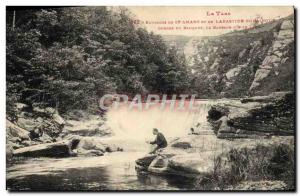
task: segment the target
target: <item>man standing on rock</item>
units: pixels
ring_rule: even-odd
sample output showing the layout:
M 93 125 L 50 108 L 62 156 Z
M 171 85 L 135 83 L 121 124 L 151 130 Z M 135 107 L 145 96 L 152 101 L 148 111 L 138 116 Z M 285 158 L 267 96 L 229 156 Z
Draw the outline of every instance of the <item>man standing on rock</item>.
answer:
M 149 153 L 152 154 L 157 153 L 155 152 L 159 149 L 161 149 L 167 147 L 167 142 L 163 134 L 159 132 L 157 128 L 154 128 L 153 131 L 153 135 L 156 135 L 156 139 L 154 141 L 150 142 L 149 143 L 153 145 L 156 144 L 156 147 Z

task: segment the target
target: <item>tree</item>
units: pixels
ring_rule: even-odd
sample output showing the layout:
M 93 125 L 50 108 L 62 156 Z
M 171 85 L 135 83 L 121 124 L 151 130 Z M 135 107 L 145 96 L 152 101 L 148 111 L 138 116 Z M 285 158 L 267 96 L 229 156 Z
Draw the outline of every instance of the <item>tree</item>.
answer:
M 17 11 L 24 16 L 16 19 L 14 30 L 10 24 L 11 20 L 7 20 L 7 97 L 15 102 L 23 102 L 31 105 L 50 106 L 55 107 L 61 112 L 66 112 L 73 109 L 88 109 L 97 110 L 97 101 L 104 93 L 120 93 L 133 94 L 137 93 L 146 94 L 151 92 L 162 93 L 180 93 L 186 89 L 189 81 L 184 57 L 178 54 L 176 48 L 169 49 L 164 43 L 160 36 L 148 32 L 144 29 L 134 26 L 132 17 L 129 11 L 124 8 L 110 9 L 103 7 L 68 7 Z M 8 18 L 13 15 L 12 11 L 7 11 Z

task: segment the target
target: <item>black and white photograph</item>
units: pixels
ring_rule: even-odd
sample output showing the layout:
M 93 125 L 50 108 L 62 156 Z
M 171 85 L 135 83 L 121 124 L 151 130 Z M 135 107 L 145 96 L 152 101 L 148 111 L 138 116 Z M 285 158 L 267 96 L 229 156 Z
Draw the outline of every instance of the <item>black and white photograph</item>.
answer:
M 296 10 L 294 6 L 106 6 L 40 6 L 26 6 L 6 5 L 5 10 L 6 104 L 5 114 L 6 190 L 10 192 L 55 191 L 123 192 L 127 191 L 218 192 L 271 191 L 296 192 L 296 56 L 295 52 Z

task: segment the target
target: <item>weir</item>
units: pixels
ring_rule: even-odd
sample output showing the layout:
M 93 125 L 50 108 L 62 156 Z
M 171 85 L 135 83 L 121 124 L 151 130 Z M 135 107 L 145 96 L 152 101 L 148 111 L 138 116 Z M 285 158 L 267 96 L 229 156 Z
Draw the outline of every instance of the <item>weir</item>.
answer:
M 173 110 L 167 107 L 163 109 L 156 107 L 152 107 L 147 110 L 129 110 L 127 106 L 125 105 L 122 107 L 108 111 L 106 115 L 107 121 L 107 125 L 113 130 L 114 134 L 114 138 L 130 140 L 135 140 L 144 141 L 153 138 L 152 131 L 153 128 L 158 128 L 165 136 L 170 138 L 175 137 L 180 137 L 185 136 L 190 133 L 190 129 L 193 127 L 196 132 L 211 131 L 211 128 L 207 121 L 207 115 L 209 110 L 216 102 L 220 102 L 220 100 L 196 100 L 195 103 L 196 109 L 192 110 Z

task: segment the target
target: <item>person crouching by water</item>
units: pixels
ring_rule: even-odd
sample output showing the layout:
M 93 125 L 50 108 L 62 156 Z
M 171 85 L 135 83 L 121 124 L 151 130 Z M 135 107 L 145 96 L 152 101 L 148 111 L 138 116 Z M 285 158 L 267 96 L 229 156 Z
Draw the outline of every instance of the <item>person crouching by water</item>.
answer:
M 149 153 L 152 154 L 156 153 L 157 150 L 167 147 L 167 141 L 162 133 L 159 132 L 157 128 L 154 128 L 153 131 L 153 135 L 156 135 L 156 137 L 154 141 L 150 142 L 149 143 L 153 145 L 157 144 L 156 145 L 156 147 Z

